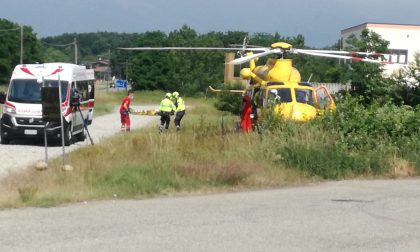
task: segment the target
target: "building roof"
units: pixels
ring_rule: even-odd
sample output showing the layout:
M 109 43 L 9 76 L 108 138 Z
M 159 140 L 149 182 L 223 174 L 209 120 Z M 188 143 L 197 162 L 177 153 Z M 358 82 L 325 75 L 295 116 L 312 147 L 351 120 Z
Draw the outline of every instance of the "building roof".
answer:
M 98 60 L 100 61 L 92 62 L 93 65 L 100 65 L 105 66 L 109 65 L 109 61 L 105 60 Z
M 384 23 L 376 23 L 366 22 L 352 27 L 341 30 L 341 34 L 351 33 L 352 32 L 363 29 L 370 28 L 379 28 L 398 29 L 405 29 L 416 30 L 420 30 L 420 25 L 410 24 L 404 24 Z
M 107 66 L 96 66 L 94 69 L 95 72 L 111 72 L 111 68 Z

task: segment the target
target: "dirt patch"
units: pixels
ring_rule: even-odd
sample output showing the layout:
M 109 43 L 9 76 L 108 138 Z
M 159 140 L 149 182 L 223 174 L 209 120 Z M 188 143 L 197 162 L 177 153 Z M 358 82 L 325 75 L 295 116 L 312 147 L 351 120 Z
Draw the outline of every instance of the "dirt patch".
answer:
M 238 185 L 251 175 L 256 165 L 239 161 L 229 161 L 227 162 L 215 161 L 214 162 L 192 163 L 182 164 L 176 167 L 176 171 L 182 176 L 186 177 L 190 177 L 201 180 L 213 181 L 217 183 L 225 184 L 230 185 Z

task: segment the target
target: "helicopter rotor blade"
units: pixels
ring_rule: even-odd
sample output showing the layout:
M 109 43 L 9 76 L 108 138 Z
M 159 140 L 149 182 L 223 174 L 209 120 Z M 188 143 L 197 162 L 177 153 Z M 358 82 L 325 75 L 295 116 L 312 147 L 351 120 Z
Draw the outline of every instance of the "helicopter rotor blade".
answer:
M 296 51 L 303 52 L 303 51 L 310 52 L 318 53 L 331 54 L 335 54 L 350 55 L 354 56 L 358 55 L 373 56 L 386 56 L 390 54 L 379 53 L 375 52 L 365 52 L 347 51 L 328 50 L 317 50 L 299 49 L 295 49 Z
M 240 51 L 244 49 L 242 48 L 232 48 L 212 47 L 132 47 L 130 48 L 118 48 L 119 50 L 136 51 L 160 51 L 181 50 L 198 50 L 196 51 L 203 50 L 203 51 L 210 50 L 233 51 Z M 254 51 L 258 52 L 265 51 L 268 49 L 266 48 L 248 48 L 245 50 L 250 51 Z
M 263 52 L 239 58 L 233 60 L 228 64 L 232 64 L 236 65 L 245 63 L 257 58 L 265 56 L 272 54 L 280 53 L 284 52 L 281 49 L 277 48 L 275 49 L 267 50 Z
M 330 54 L 314 52 L 305 50 L 296 50 L 293 52 L 314 56 L 325 57 L 330 58 L 345 59 L 355 61 L 360 61 L 373 63 L 384 64 L 394 64 L 391 62 L 378 60 L 366 58 L 349 56 L 341 55 Z
M 264 50 L 265 49 L 269 50 L 269 48 L 267 47 L 255 45 L 251 45 L 247 44 L 246 47 L 247 49 L 251 48 L 255 48 Z M 240 46 L 244 46 L 241 44 L 229 44 L 229 46 L 235 47 Z

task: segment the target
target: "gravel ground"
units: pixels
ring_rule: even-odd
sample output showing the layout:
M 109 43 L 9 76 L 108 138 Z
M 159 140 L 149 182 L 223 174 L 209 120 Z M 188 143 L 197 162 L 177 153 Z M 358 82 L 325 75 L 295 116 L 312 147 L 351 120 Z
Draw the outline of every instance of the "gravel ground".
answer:
M 5 176 L 11 172 L 22 170 L 35 165 L 37 161 L 43 161 L 45 157 L 45 149 L 43 141 L 20 140 L 12 142 L 10 145 L 0 145 L 0 177 Z M 95 144 L 100 142 L 101 140 L 120 132 L 120 116 L 117 110 L 114 113 L 93 118 L 93 124 L 89 126 L 89 131 Z M 132 115 L 130 116 L 132 128 L 140 128 L 148 125 L 152 123 L 158 124 L 159 117 L 151 116 L 144 116 Z M 48 153 L 49 159 L 60 156 L 62 153 L 62 146 L 50 146 L 48 149 Z M 90 144 L 88 137 L 84 142 L 78 142 L 65 149 L 66 153 Z M 145 106 L 132 106 L 136 110 L 145 110 L 158 108 L 156 105 L 149 105 Z

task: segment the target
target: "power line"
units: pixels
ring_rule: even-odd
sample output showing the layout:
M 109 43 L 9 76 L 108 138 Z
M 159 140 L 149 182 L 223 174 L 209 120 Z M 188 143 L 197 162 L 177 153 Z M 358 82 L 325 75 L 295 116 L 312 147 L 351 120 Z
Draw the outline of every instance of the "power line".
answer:
M 61 47 L 66 47 L 74 45 L 75 57 L 74 55 L 75 59 L 75 64 L 77 64 L 78 60 L 78 55 L 77 53 L 78 49 L 77 42 L 77 38 L 74 38 L 74 41 L 70 43 L 66 44 L 56 44 L 48 43 L 44 41 L 40 40 L 41 42 L 42 43 L 48 46 Z
M 22 28 L 19 27 L 17 28 L 4 29 L 0 29 L 0 33 L 1 32 L 16 31 Z
M 40 40 L 41 42 L 42 43 L 46 45 L 58 47 L 65 47 L 70 46 L 75 44 L 75 42 L 73 42 L 66 44 L 56 44 L 48 43 L 44 41 Z

